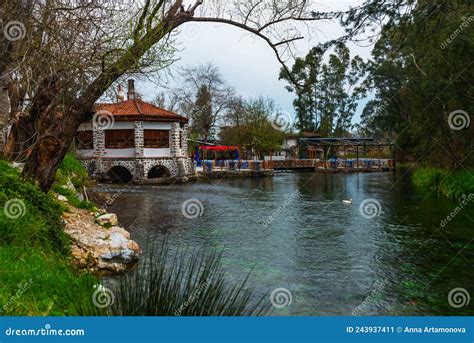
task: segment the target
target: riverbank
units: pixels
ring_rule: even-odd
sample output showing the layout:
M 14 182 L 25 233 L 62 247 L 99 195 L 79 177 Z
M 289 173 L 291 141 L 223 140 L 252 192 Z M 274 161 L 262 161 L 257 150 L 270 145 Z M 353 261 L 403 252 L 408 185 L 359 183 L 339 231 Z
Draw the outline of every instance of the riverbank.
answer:
M 474 194 L 474 169 L 462 169 L 452 172 L 451 172 L 437 168 L 426 167 L 416 169 L 412 176 L 413 183 L 419 188 L 437 192 L 443 194 L 453 200 L 459 201 L 464 196 L 470 194 Z
M 46 195 L 33 184 L 22 179 L 19 170 L 4 161 L 0 161 L 0 238 L 0 256 L 2 263 L 0 274 L 2 285 L 0 289 L 0 314 L 7 315 L 96 315 L 102 313 L 91 301 L 94 291 L 94 285 L 101 283 L 94 274 L 123 272 L 128 265 L 137 260 L 140 249 L 136 243 L 131 241 L 128 233 L 113 221 L 113 216 L 103 213 L 95 216 L 89 211 L 96 210 L 94 205 L 87 200 L 87 192 L 82 193 L 76 190 L 84 190 L 87 174 L 73 156 L 67 156 L 59 170 L 53 190 Z
M 244 280 L 233 285 L 226 283 L 221 265 L 221 255 L 218 251 L 210 254 L 196 251 L 191 254 L 186 248 L 172 256 L 170 246 L 164 243 L 150 255 L 142 260 L 142 265 L 148 265 L 147 270 L 134 268 L 122 276 L 123 271 L 129 270 L 137 260 L 141 250 L 137 243 L 131 240 L 129 232 L 119 226 L 117 216 L 98 209 L 89 201 L 84 186 L 88 176 L 72 155 L 68 156 L 61 166 L 53 190 L 46 194 L 34 185 L 21 178 L 20 169 L 0 160 L 0 238 L 0 257 L 2 262 L 0 296 L 0 315 L 23 316 L 63 316 L 136 315 L 262 315 L 268 313 L 269 307 L 262 307 L 249 301 L 252 295 Z M 120 273 L 119 282 L 109 288 L 102 284 L 102 274 Z M 158 253 L 159 259 L 153 258 Z
M 71 263 L 70 241 L 63 230 L 62 217 L 65 207 L 50 194 L 45 194 L 32 184 L 21 179 L 19 171 L 3 161 L 0 161 L 0 230 L 1 237 L 0 246 L 0 257 L 2 264 L 0 275 L 2 282 L 0 289 L 0 314 L 5 315 L 86 315 L 99 312 L 89 305 L 93 290 L 93 285 L 98 283 L 98 279 L 89 273 L 75 268 Z

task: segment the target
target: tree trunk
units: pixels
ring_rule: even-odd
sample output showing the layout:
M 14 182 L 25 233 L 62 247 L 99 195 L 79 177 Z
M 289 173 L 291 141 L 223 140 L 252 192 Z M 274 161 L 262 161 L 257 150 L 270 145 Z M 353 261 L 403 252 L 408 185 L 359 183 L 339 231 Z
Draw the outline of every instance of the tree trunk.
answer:
M 143 55 L 155 44 L 165 37 L 174 29 L 190 19 L 188 14 L 179 12 L 182 1 L 176 1 L 161 24 L 154 29 L 149 31 L 140 39 L 135 42 L 120 59 L 103 71 L 74 103 L 65 109 L 63 113 L 57 113 L 54 105 L 35 120 L 38 137 L 36 143 L 32 146 L 30 155 L 25 164 L 23 176 L 34 180 L 44 192 L 48 192 L 54 181 L 57 169 L 67 152 L 81 123 L 90 118 L 96 101 L 119 77 L 132 68 Z

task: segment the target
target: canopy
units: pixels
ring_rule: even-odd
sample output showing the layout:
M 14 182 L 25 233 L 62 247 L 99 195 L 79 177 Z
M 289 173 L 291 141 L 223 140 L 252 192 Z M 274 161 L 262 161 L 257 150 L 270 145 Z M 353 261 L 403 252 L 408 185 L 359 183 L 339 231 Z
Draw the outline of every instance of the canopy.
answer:
M 198 148 L 202 150 L 219 151 L 227 151 L 238 150 L 238 147 L 236 146 L 201 146 Z

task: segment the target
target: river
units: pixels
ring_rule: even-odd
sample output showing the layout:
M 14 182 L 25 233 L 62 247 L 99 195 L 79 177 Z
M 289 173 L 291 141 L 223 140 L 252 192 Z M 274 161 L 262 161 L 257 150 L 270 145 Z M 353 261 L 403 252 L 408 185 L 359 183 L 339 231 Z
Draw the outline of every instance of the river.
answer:
M 224 251 L 223 263 L 229 283 L 240 282 L 253 267 L 248 284 L 258 297 L 277 288 L 284 288 L 291 292 L 292 304 L 273 310 L 272 315 L 455 315 L 473 314 L 473 302 L 458 308 L 459 287 L 474 294 L 474 202 L 464 206 L 436 194 L 414 190 L 407 175 L 390 173 L 346 174 L 280 173 L 273 177 L 257 179 L 229 179 L 168 186 L 131 186 L 99 185 L 96 190 L 114 195 L 115 202 L 107 210 L 117 213 L 120 221 L 140 244 L 145 245 L 147 239 L 163 240 L 165 235 L 172 246 L 189 246 L 210 251 Z M 197 199 L 199 217 L 189 219 L 182 212 L 182 204 L 190 199 Z M 443 222 L 457 206 L 461 208 L 451 221 Z M 351 204 L 343 203 L 344 199 L 353 199 Z M 449 300 L 448 295 L 454 289 Z

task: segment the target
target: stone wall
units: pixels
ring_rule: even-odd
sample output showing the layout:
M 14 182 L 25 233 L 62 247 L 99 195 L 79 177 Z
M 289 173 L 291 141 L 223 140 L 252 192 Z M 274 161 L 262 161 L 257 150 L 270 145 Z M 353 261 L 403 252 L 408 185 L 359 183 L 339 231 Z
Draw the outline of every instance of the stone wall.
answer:
M 96 158 L 100 158 L 104 156 L 105 154 L 105 131 L 98 126 L 98 125 L 94 124 L 93 127 L 93 139 L 94 155 Z
M 180 149 L 181 141 L 180 143 L 181 136 L 180 138 L 181 134 L 180 124 L 178 123 L 172 123 L 172 128 L 170 132 L 170 149 L 171 157 L 180 157 L 181 155 L 181 147 Z
M 107 174 L 109 170 L 116 166 L 122 166 L 129 170 L 132 175 L 134 181 L 146 180 L 148 173 L 153 167 L 162 166 L 168 170 L 171 177 L 185 177 L 194 175 L 194 172 L 191 160 L 187 158 L 144 158 L 128 159 L 118 158 L 116 159 L 99 159 L 83 160 L 82 163 L 84 167 L 88 170 L 90 176 L 94 178 L 102 178 Z
M 134 134 L 135 138 L 135 151 L 136 157 L 143 157 L 144 155 L 144 137 L 143 122 L 141 121 L 135 121 L 135 130 Z
M 104 158 L 105 154 L 105 131 L 94 124 L 93 131 L 94 159 L 86 159 L 81 162 L 88 171 L 90 176 L 94 178 L 100 178 L 105 176 L 113 167 L 120 166 L 124 167 L 129 170 L 132 175 L 134 181 L 146 180 L 149 171 L 156 166 L 163 166 L 168 170 L 171 177 L 184 177 L 194 175 L 194 169 L 191 160 L 187 157 L 188 137 L 188 124 L 181 128 L 179 123 L 173 123 L 170 133 L 170 157 L 144 158 L 144 134 L 142 121 L 136 121 L 134 124 L 135 138 L 135 152 L 136 158 Z

